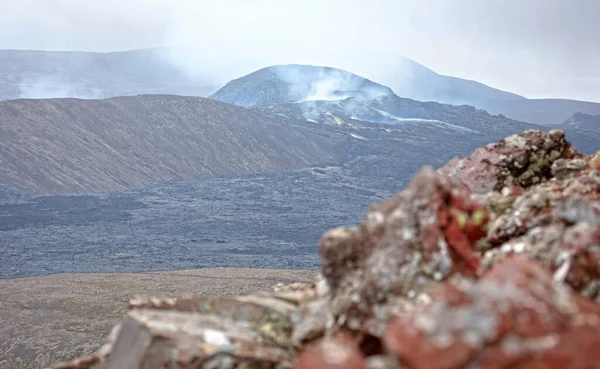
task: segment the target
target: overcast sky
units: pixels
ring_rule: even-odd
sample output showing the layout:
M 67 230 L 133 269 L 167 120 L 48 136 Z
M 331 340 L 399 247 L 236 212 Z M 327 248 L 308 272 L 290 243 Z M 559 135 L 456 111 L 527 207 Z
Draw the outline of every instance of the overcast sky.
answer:
M 600 0 L 242 0 L 0 0 L 0 48 L 103 51 L 111 51 L 160 46 L 181 45 L 185 51 L 174 56 L 196 69 L 202 60 L 213 70 L 221 68 L 231 73 L 247 60 L 247 66 L 288 62 L 315 62 L 339 64 L 343 50 L 353 50 L 355 61 L 367 71 L 374 50 L 407 56 L 442 74 L 477 80 L 492 86 L 531 97 L 561 97 L 600 101 L 600 27 L 597 22 L 600 11 Z

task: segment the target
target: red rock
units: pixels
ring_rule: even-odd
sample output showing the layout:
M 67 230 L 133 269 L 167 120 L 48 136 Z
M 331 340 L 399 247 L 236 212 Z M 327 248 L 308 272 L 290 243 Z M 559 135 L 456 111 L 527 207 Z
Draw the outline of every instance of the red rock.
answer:
M 555 222 L 573 224 L 580 221 L 595 225 L 600 225 L 600 175 L 587 175 L 581 174 L 558 181 L 549 182 L 527 190 L 524 194 L 511 200 L 501 214 L 495 214 L 488 231 L 488 239 L 492 245 L 500 245 L 509 240 L 526 234 L 529 230 Z M 495 209 L 494 204 L 488 202 L 488 208 Z
M 338 326 L 368 334 L 378 335 L 377 329 L 365 331 L 365 327 L 377 327 L 373 320 L 385 321 L 387 314 L 387 303 L 397 305 L 398 298 L 415 299 L 428 292 L 434 285 L 454 275 L 474 276 L 479 264 L 479 256 L 474 250 L 474 243 L 485 235 L 489 216 L 483 205 L 471 199 L 469 191 L 430 168 L 423 168 L 407 189 L 393 198 L 372 207 L 360 227 L 336 229 L 325 234 L 321 240 L 320 251 L 324 276 L 332 290 L 332 311 Z
M 597 152 L 590 160 L 590 167 L 594 170 L 600 170 L 600 152 Z
M 301 306 L 292 314 L 291 318 L 294 328 L 292 334 L 292 343 L 297 346 L 310 342 L 315 339 L 322 337 L 326 330 L 327 325 L 331 316 L 329 300 L 323 299 L 316 299 L 316 300 L 308 302 Z
M 518 185 L 526 188 L 539 183 L 549 178 L 550 171 L 553 162 L 561 158 L 572 158 L 582 156 L 577 151 L 573 150 L 561 130 L 552 130 L 547 133 L 536 130 L 530 130 L 518 135 L 511 136 L 476 150 L 473 154 L 466 158 L 455 158 L 445 166 L 439 169 L 440 172 L 467 186 L 473 193 L 484 194 L 491 191 L 499 191 L 506 186 Z
M 310 346 L 302 351 L 299 355 L 295 363 L 294 369 L 368 369 L 365 359 L 357 348 L 353 345 L 341 340 L 332 338 L 327 338 L 317 344 Z
M 588 164 L 593 163 L 593 159 L 589 163 L 585 160 L 581 158 L 575 158 L 573 159 L 558 159 L 553 163 L 551 168 L 552 176 L 559 179 L 563 179 L 582 171 L 589 169 Z
M 551 274 L 536 263 L 524 257 L 506 259 L 478 281 L 459 284 L 446 283 L 432 298 L 433 302 L 404 317 L 400 317 L 389 324 L 383 337 L 387 350 L 409 369 L 439 368 L 443 369 L 477 367 L 482 369 L 503 368 L 553 368 L 560 364 L 562 368 L 593 368 L 600 364 L 600 350 L 594 349 L 600 341 L 600 308 L 573 293 L 564 285 L 553 282 Z
M 482 269 L 484 271 L 491 268 L 500 261 L 514 254 L 525 255 L 540 262 L 540 264 L 552 273 L 555 280 L 567 283 L 572 288 L 586 297 L 600 301 L 600 228 L 581 222 L 573 226 L 568 226 L 558 223 L 533 229 L 527 235 L 513 239 L 500 247 L 487 251 L 483 260 Z

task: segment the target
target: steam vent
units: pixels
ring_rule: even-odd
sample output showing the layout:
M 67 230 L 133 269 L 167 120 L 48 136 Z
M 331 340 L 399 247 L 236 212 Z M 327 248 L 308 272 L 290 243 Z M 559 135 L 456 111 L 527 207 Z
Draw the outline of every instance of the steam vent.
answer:
M 239 368 L 354 369 L 500 369 L 509 368 L 532 369 L 579 369 L 600 368 L 600 155 L 584 156 L 572 147 L 561 130 L 523 132 L 475 150 L 469 157 L 454 159 L 439 170 L 424 166 L 404 191 L 370 208 L 360 225 L 329 230 L 320 240 L 321 277 L 312 284 L 277 285 L 272 292 L 235 297 L 206 297 L 190 300 L 143 298 L 131 299 L 127 316 L 115 328 L 95 355 L 56 365 L 52 368 L 182 368 L 225 369 Z

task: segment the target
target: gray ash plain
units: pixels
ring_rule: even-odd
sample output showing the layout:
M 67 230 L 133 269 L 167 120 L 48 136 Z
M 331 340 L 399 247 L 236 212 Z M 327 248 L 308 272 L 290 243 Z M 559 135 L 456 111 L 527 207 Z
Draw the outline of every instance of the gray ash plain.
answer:
M 376 180 L 362 181 L 353 176 L 348 176 L 341 167 L 313 168 L 273 174 L 164 183 L 146 188 L 111 194 L 68 196 L 41 196 L 18 202 L 0 204 L 0 278 L 13 278 L 60 273 L 91 273 L 140 272 L 218 267 L 242 267 L 288 269 L 319 269 L 318 242 L 323 232 L 333 227 L 358 223 L 365 213 L 369 205 L 389 196 L 405 184 L 398 183 L 398 189 L 391 190 L 389 184 L 378 184 Z

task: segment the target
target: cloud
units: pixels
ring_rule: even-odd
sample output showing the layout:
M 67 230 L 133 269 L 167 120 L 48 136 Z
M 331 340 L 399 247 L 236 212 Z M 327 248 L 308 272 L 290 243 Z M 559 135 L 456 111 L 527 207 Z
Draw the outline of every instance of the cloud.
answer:
M 2 0 L 2 10 L 0 14 L 0 30 L 3 36 L 0 40 L 0 48 L 100 51 L 113 51 L 162 45 L 170 20 L 168 16 L 173 8 L 168 1 L 158 0 L 113 0 L 91 1 L 69 0 Z
M 379 68 L 373 59 L 374 52 L 405 55 L 441 73 L 475 80 L 530 97 L 567 97 L 600 101 L 599 79 L 600 41 L 595 20 L 600 11 L 600 2 L 593 0 L 566 1 L 562 0 L 375 0 L 369 1 L 343 0 L 119 0 L 88 1 L 72 0 L 3 0 L 3 10 L 0 14 L 0 33 L 7 36 L 0 41 L 0 48 L 35 48 L 109 51 L 156 46 L 179 45 L 170 56 L 185 69 L 201 77 L 224 81 L 270 64 L 293 63 L 313 63 L 323 65 L 354 66 L 354 73 Z

